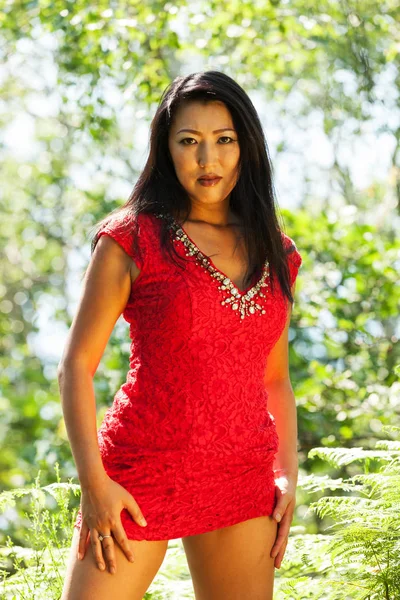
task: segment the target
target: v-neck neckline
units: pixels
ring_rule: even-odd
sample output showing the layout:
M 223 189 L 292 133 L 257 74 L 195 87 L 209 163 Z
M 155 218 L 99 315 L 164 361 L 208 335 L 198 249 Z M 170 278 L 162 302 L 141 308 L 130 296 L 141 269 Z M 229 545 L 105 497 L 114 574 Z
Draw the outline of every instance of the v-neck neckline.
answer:
M 224 273 L 221 269 L 217 268 L 212 259 L 199 248 L 198 246 L 180 223 L 170 214 L 169 216 L 173 224 L 174 224 L 175 230 L 181 229 L 182 231 L 194 247 L 202 256 L 206 257 L 212 267 L 222 276 L 238 290 L 240 296 L 244 296 L 254 289 L 261 280 L 263 276 L 263 271 L 261 274 L 260 278 L 252 284 L 251 284 L 244 290 L 240 289 L 231 278 Z M 264 265 L 263 270 L 268 265 L 267 260 Z

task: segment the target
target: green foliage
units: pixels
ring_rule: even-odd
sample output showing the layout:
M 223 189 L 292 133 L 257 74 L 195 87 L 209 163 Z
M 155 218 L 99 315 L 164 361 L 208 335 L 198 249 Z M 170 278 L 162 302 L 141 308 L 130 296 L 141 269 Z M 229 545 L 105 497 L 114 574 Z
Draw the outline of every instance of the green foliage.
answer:
M 284 211 L 286 226 L 303 257 L 296 290 L 296 300 L 290 330 L 290 363 L 296 398 L 300 447 L 300 462 L 308 472 L 318 472 L 324 468 L 318 455 L 307 455 L 310 450 L 322 445 L 334 452 L 337 448 L 363 446 L 365 451 L 381 438 L 382 425 L 389 425 L 400 416 L 400 387 L 396 366 L 400 361 L 400 345 L 398 341 L 398 307 L 400 303 L 400 289 L 396 267 L 400 250 L 400 243 L 393 241 L 394 232 L 365 223 L 365 212 L 354 208 L 350 222 L 346 223 L 330 210 L 317 210 L 310 204 L 295 214 Z M 338 466 L 344 476 L 347 472 L 347 464 L 344 460 Z
M 333 523 L 325 528 L 323 535 L 305 535 L 300 531 L 292 530 L 281 570 L 277 576 L 277 589 L 284 599 L 297 600 L 305 598 L 317 600 L 399 600 L 400 594 L 400 441 L 382 439 L 376 446 L 376 450 L 367 452 L 360 448 L 334 448 L 315 448 L 309 455 L 322 457 L 338 468 L 344 463 L 362 462 L 365 473 L 359 473 L 344 481 L 311 475 L 299 478 L 299 487 L 310 492 L 322 492 L 328 489 L 340 492 L 350 492 L 350 496 L 324 496 L 309 505 L 308 511 L 314 511 L 321 519 L 329 519 Z M 376 472 L 370 472 L 372 460 L 380 466 Z M 400 427 L 384 427 L 399 432 Z
M 62 590 L 66 559 L 68 554 L 67 544 L 71 539 L 71 532 L 77 511 L 70 511 L 70 501 L 71 491 L 75 497 L 80 491 L 80 487 L 70 482 L 66 483 L 61 482 L 58 462 L 55 467 L 57 481 L 44 487 L 40 487 L 40 470 L 32 487 L 4 492 L 0 495 L 0 509 L 3 513 L 7 507 L 14 507 L 16 499 L 31 497 L 24 515 L 24 546 L 15 546 L 8 535 L 6 547 L 0 548 L 1 573 L 2 583 L 1 598 L 28 600 L 59 598 Z

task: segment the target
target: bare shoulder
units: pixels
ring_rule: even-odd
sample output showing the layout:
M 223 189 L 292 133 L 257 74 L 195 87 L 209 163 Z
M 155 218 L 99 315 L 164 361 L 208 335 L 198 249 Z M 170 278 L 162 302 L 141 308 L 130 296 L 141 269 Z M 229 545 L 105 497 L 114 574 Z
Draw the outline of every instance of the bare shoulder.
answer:
M 129 271 L 132 285 L 140 273 L 140 270 L 133 259 L 127 253 L 116 240 L 109 236 L 103 235 L 99 239 L 96 247 L 99 253 L 107 253 L 109 262 L 111 260 L 114 264 L 119 263 L 119 268 L 123 267 L 122 270 Z
M 86 365 L 89 371 L 94 375 L 114 326 L 117 320 L 126 307 L 131 291 L 131 280 L 130 276 L 132 260 L 129 256 L 113 238 L 104 235 L 98 240 L 84 277 L 80 299 L 69 332 L 60 364 L 65 365 L 73 364 Z

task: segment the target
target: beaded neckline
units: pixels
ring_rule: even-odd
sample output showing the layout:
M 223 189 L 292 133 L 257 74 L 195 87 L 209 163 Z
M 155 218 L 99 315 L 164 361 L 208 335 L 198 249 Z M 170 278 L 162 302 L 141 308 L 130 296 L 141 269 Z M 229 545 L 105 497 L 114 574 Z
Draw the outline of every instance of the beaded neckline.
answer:
M 263 267 L 263 272 L 257 283 L 243 291 L 238 288 L 228 276 L 216 267 L 211 259 L 201 251 L 182 227 L 171 214 L 158 213 L 154 215 L 159 218 L 167 219 L 168 227 L 174 234 L 174 241 L 183 243 L 187 251 L 186 256 L 194 256 L 197 263 L 203 268 L 207 270 L 214 279 L 222 284 L 217 288 L 222 291 L 227 297 L 221 301 L 221 305 L 225 306 L 229 306 L 240 315 L 241 322 L 247 316 L 254 314 L 265 314 L 264 308 L 253 299 L 258 295 L 262 298 L 266 297 L 261 288 L 268 288 L 267 280 L 269 276 L 269 262 L 266 260 Z

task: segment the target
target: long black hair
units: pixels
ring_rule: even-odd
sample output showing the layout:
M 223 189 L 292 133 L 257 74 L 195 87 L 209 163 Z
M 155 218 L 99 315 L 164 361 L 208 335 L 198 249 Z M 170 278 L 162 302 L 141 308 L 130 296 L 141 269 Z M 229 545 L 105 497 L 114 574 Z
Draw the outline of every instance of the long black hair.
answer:
M 185 215 L 184 220 L 189 217 L 191 206 L 190 197 L 177 178 L 168 145 L 169 129 L 178 108 L 187 101 L 211 102 L 216 100 L 224 103 L 230 113 L 237 133 L 240 151 L 238 180 L 230 195 L 230 208 L 241 220 L 249 263 L 244 282 L 244 288 L 251 283 L 255 274 L 260 275 L 266 259 L 268 259 L 270 270 L 275 272 L 283 292 L 293 304 L 285 246 L 281 234 L 284 228 L 279 226 L 275 191 L 273 183 L 273 171 L 267 144 L 258 114 L 250 98 L 238 83 L 222 72 L 212 70 L 176 77 L 164 90 L 150 127 L 150 149 L 147 161 L 127 201 L 99 223 L 90 248 L 93 253 L 98 240 L 97 234 L 110 216 L 123 211 L 135 217 L 141 213 L 164 214 Z M 168 231 L 166 219 L 160 219 L 161 225 L 160 241 L 162 249 L 179 258 Z M 138 236 L 133 235 L 133 244 L 137 250 Z M 138 222 L 133 218 L 133 227 Z

